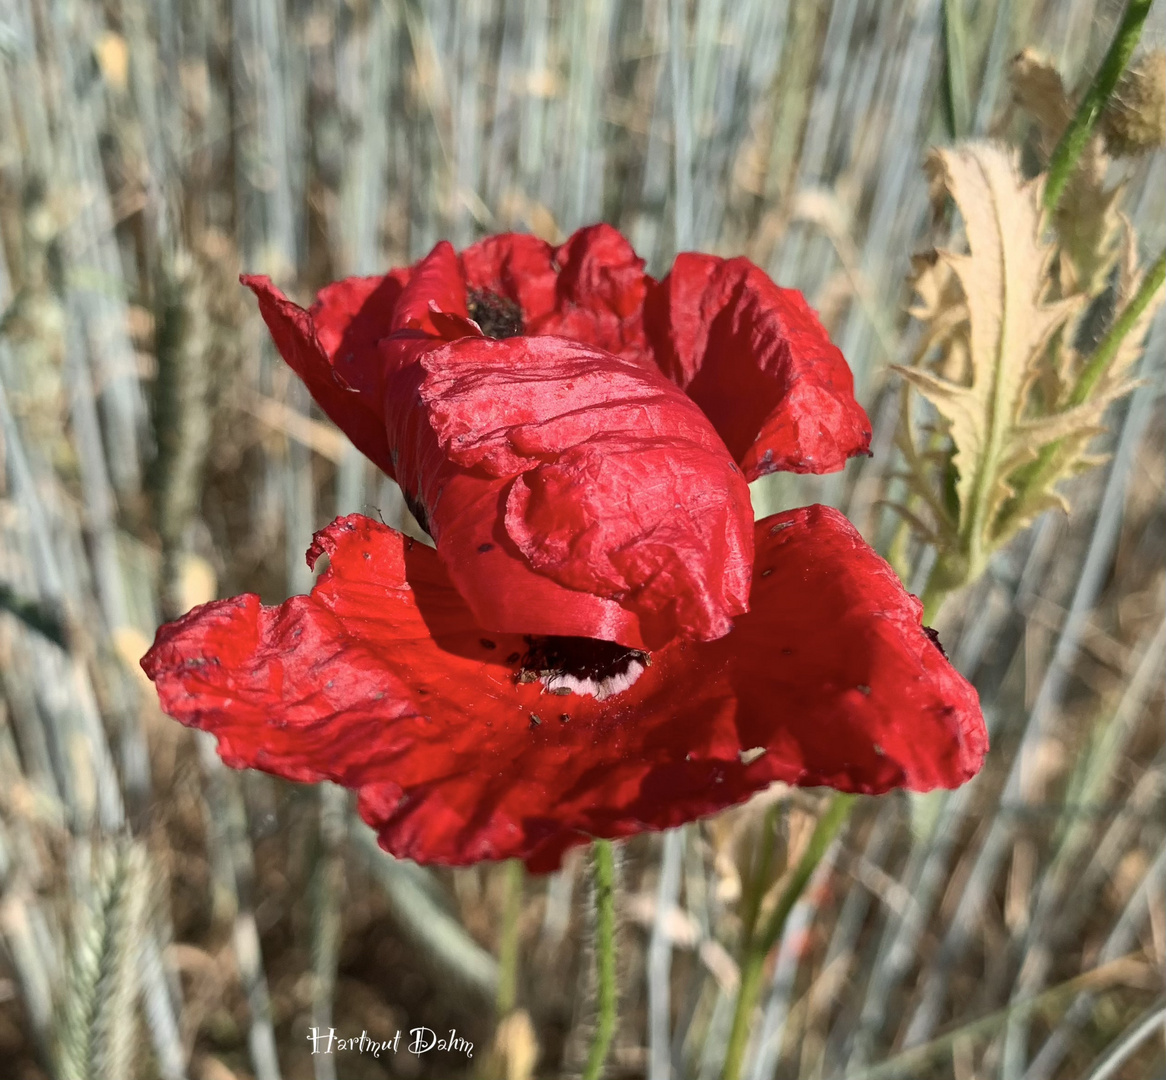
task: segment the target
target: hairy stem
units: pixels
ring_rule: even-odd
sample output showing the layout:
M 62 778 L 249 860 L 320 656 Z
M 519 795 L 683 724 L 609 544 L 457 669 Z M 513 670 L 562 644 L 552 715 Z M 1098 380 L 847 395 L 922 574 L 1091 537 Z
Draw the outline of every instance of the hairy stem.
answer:
M 615 873 L 613 843 L 606 840 L 595 840 L 592 845 L 592 853 L 596 916 L 595 954 L 597 984 L 597 1020 L 582 1080 L 597 1080 L 602 1074 L 614 1034 L 616 1014 L 616 976 L 615 945 L 614 882 Z
M 765 960 L 780 938 L 790 914 L 832 842 L 849 817 L 857 798 L 852 794 L 836 793 L 815 826 L 809 843 L 776 906 L 758 933 L 752 934 L 741 964 L 741 979 L 722 1074 L 722 1080 L 739 1080 L 747 1047 L 751 1019 L 760 993 Z
M 1051 213 L 1056 210 L 1066 186 L 1102 112 L 1137 45 L 1152 0 L 1130 0 L 1113 41 L 1093 81 L 1054 151 L 1050 162 L 1044 196 L 1044 207 Z

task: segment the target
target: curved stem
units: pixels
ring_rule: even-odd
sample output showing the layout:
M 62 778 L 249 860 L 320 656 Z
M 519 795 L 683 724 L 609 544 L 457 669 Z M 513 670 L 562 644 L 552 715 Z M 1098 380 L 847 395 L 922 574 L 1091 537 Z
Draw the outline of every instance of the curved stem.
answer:
M 776 803 L 766 810 L 760 835 L 742 900 L 742 911 L 741 952 L 747 953 L 751 944 L 762 902 L 770 880 L 776 841 L 776 831 L 779 808 Z
M 849 818 L 858 796 L 850 794 L 836 793 L 815 826 L 809 843 L 776 906 L 759 932 L 752 935 L 741 963 L 741 979 L 722 1074 L 722 1080 L 739 1080 L 747 1047 L 752 1015 L 760 994 L 764 964 L 769 953 L 781 937 L 790 914 L 835 837 Z
M 1050 213 L 1056 210 L 1065 188 L 1102 112 L 1137 45 L 1144 22 L 1153 0 L 1130 0 L 1114 39 L 1093 81 L 1081 102 L 1073 118 L 1056 147 L 1050 160 L 1043 204 Z
M 1066 409 L 1077 407 L 1086 401 L 1115 358 L 1122 343 L 1134 327 L 1166 280 L 1166 252 L 1163 252 L 1144 275 L 1134 296 L 1118 316 L 1080 373 L 1066 404 Z M 1060 439 L 1043 446 L 1033 463 L 1026 469 L 1011 510 L 1007 510 L 1001 520 L 997 532 L 1003 542 L 1009 538 L 1021 510 L 1024 506 L 1026 493 L 1044 488 L 1057 469 L 1057 455 L 1061 445 Z
M 616 1013 L 614 880 L 614 855 L 612 841 L 597 840 L 592 843 L 593 872 L 595 892 L 596 924 L 595 949 L 597 984 L 597 1014 L 596 1026 L 582 1080 L 597 1080 L 602 1074 L 614 1033 Z
M 505 897 L 502 918 L 502 926 L 498 952 L 498 982 L 496 998 L 496 1013 L 499 1018 L 505 1017 L 515 1006 L 517 998 L 519 943 L 519 922 L 521 913 L 524 878 L 524 868 L 521 859 L 510 859 L 506 865 Z

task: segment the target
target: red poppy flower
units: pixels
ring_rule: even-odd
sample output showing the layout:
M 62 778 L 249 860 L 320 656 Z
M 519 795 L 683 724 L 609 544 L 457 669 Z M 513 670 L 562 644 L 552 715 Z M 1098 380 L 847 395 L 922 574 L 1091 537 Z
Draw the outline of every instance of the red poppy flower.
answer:
M 411 269 L 330 285 L 307 312 L 283 298 L 266 279 L 248 279 L 281 352 L 328 414 L 402 487 L 436 542 L 436 551 L 358 515 L 341 519 L 318 534 L 307 558 L 331 560 L 311 594 L 265 609 L 253 595 L 207 604 L 162 629 L 143 662 L 167 713 L 216 734 L 224 761 L 304 781 L 330 779 L 360 791 L 360 811 L 394 855 L 452 864 L 519 856 L 537 871 L 552 868 L 572 844 L 674 825 L 742 800 L 774 780 L 867 792 L 957 785 L 977 771 L 987 745 L 976 697 L 920 624 L 920 606 L 838 512 L 814 506 L 753 523 L 746 480 L 777 468 L 827 472 L 868 447 L 868 422 L 853 398 L 850 372 L 799 293 L 779 289 L 747 261 L 684 254 L 657 284 L 618 232 L 596 225 L 555 248 L 525 236 L 492 237 L 458 255 L 445 243 Z

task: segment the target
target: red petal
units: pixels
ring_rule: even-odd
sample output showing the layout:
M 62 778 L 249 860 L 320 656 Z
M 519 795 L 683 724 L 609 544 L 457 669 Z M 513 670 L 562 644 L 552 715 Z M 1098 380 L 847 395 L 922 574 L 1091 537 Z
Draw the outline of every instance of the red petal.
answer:
M 630 690 L 605 700 L 546 694 L 539 683 L 515 684 L 513 655 L 526 649 L 519 636 L 485 635 L 475 624 L 433 552 L 363 517 L 342 518 L 318 535 L 308 557 L 330 554 L 330 566 L 311 594 L 268 609 L 249 596 L 207 605 L 162 629 L 142 665 L 156 684 L 164 710 L 186 723 L 215 733 L 227 764 L 256 767 L 296 780 L 331 779 L 360 790 L 360 810 L 389 852 L 421 861 L 458 864 L 517 856 L 539 871 L 556 867 L 563 851 L 594 836 L 614 837 L 669 827 L 740 801 L 775 779 L 875 793 L 900 784 L 919 789 L 961 783 L 977 770 L 987 743 L 974 691 L 947 663 L 919 625 L 919 606 L 837 512 L 814 506 L 758 522 L 753 610 L 728 637 L 705 645 L 679 642 L 660 652 Z
M 361 452 L 391 477 L 394 473 L 380 404 L 382 375 L 378 367 L 368 365 L 369 345 L 389 333 L 391 317 L 408 272 L 396 271 L 382 278 L 352 278 L 333 284 L 321 293 L 310 312 L 293 303 L 265 276 L 242 275 L 241 281 L 257 295 L 261 314 L 282 357 L 304 382 L 315 401 Z
M 701 647 L 708 655 L 731 650 L 741 744 L 772 747 L 784 770 L 800 759 L 796 783 L 828 785 L 842 790 L 877 793 L 899 785 L 917 791 L 958 786 L 976 773 L 987 750 L 987 736 L 975 691 L 947 660 L 921 624 L 922 604 L 904 590 L 896 575 L 838 510 L 812 505 L 758 521 L 751 611 L 739 620 L 727 641 Z M 772 715 L 776 707 L 793 720 L 784 736 L 776 741 Z
M 646 364 L 650 363 L 644 338 L 642 318 L 644 299 L 652 279 L 643 272 L 644 260 L 638 257 L 629 243 L 618 231 L 606 224 L 598 224 L 579 230 L 555 250 L 555 260 L 561 268 L 558 278 L 555 309 L 541 318 L 529 320 L 528 332 L 571 338 Z
M 554 250 L 549 244 L 531 235 L 510 233 L 484 238 L 463 251 L 460 258 L 468 289 L 490 291 L 518 303 L 522 309 L 524 322 L 529 323 L 554 309 L 558 268 L 554 262 Z
M 412 268 L 409 279 L 399 298 L 392 317 L 393 330 L 414 329 L 439 337 L 445 336 L 433 324 L 432 317 L 435 312 L 467 317 L 466 283 L 453 248 L 447 241 L 440 241 L 430 253 Z
M 659 367 L 697 402 L 713 423 L 749 480 L 778 470 L 821 473 L 841 470 L 848 457 L 868 451 L 871 423 L 854 398 L 852 373 L 800 292 L 777 287 L 761 270 L 744 258 L 727 259 L 688 253 L 679 255 L 669 275 L 649 290 L 644 312 L 645 331 Z
M 748 488 L 701 411 L 648 364 L 640 366 L 588 346 L 552 338 L 484 339 L 466 318 L 466 282 L 452 246 L 443 242 L 409 272 L 378 285 L 365 278 L 324 291 L 310 314 L 286 300 L 265 280 L 250 280 L 279 347 L 331 417 L 413 498 L 453 578 L 483 626 L 500 631 L 604 638 L 637 647 L 658 645 L 678 635 L 709 638 L 725 634 L 746 603 L 752 556 Z M 617 330 L 621 307 L 636 303 L 618 296 L 630 273 L 642 280 L 641 263 L 613 229 L 588 229 L 564 246 L 566 293 L 590 304 Z M 507 275 L 548 255 L 544 244 L 511 239 L 471 249 L 468 260 L 483 283 L 505 286 Z
M 654 647 L 679 635 L 709 639 L 728 633 L 733 617 L 745 609 L 752 563 L 752 513 L 747 486 L 699 408 L 655 371 L 571 340 L 521 337 L 502 341 L 466 338 L 420 356 L 424 377 L 415 393 L 406 388 L 392 391 L 393 401 L 409 403 L 389 413 L 403 485 L 421 494 L 441 559 L 483 626 L 498 630 L 598 637 L 610 635 L 611 612 L 598 612 L 604 627 L 581 621 L 577 604 L 535 613 L 519 572 L 521 563 L 568 590 L 615 603 L 635 617 L 639 632 L 632 638 L 624 628 L 615 640 Z M 505 578 L 487 577 L 478 549 L 488 543 L 517 562 Z M 499 600 L 514 607 L 516 589 L 522 608 L 503 618 Z

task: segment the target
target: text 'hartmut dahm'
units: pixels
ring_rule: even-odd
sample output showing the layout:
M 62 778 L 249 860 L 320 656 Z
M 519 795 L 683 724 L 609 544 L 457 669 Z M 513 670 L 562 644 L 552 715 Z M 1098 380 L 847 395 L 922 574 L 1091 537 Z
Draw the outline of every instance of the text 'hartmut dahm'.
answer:
M 361 1036 L 340 1036 L 333 1027 L 324 1032 L 312 1026 L 307 1037 L 312 1044 L 311 1054 L 329 1054 L 343 1052 L 369 1053 L 378 1058 L 382 1053 L 395 1054 L 401 1049 L 403 1032 L 398 1029 L 391 1039 L 379 1040 L 372 1037 L 362 1030 Z M 447 1036 L 440 1036 L 433 1030 L 423 1026 L 409 1029 L 410 1040 L 402 1048 L 413 1055 L 421 1055 L 431 1051 L 464 1053 L 467 1058 L 473 1057 L 473 1043 L 457 1034 L 456 1029 L 451 1029 Z

